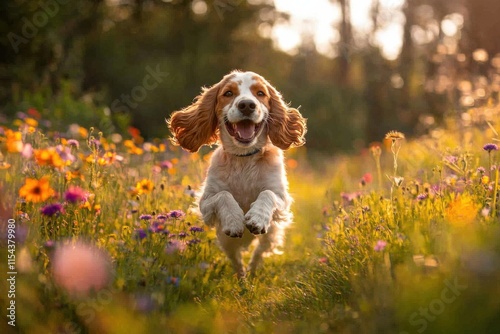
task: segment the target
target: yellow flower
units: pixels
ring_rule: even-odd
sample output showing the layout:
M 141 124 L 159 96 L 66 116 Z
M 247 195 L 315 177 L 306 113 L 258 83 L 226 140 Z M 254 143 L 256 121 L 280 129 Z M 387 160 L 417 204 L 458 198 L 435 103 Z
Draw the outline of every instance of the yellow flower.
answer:
M 27 118 L 23 121 L 29 126 L 35 128 L 38 126 L 38 121 L 32 118 Z
M 486 185 L 488 184 L 490 180 L 488 176 L 485 175 L 481 177 L 481 180 L 482 184 Z
M 153 190 L 154 186 L 153 182 L 152 181 L 147 179 L 144 179 L 137 183 L 136 188 L 137 192 L 140 194 L 145 194 L 149 193 Z
M 63 166 L 64 166 L 64 162 L 57 152 L 55 148 L 49 148 L 47 149 L 43 149 L 35 150 L 34 154 L 36 160 L 39 165 L 43 166 L 45 165 L 54 167 L 59 168 Z
M 20 197 L 26 198 L 26 201 L 31 202 L 37 203 L 42 202 L 48 199 L 53 196 L 54 196 L 55 192 L 50 186 L 48 177 L 43 177 L 39 180 L 35 179 L 27 178 L 24 185 L 20 188 L 19 193 Z
M 445 217 L 447 221 L 451 224 L 459 227 L 471 224 L 475 219 L 480 208 L 480 205 L 476 203 L 467 195 L 462 194 L 457 196 L 450 202 L 448 206 L 445 210 Z

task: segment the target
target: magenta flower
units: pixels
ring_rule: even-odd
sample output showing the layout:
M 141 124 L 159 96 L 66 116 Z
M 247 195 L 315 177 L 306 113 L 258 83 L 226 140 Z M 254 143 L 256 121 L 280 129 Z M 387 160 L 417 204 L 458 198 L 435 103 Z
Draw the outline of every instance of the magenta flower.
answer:
M 374 250 L 378 252 L 382 252 L 385 248 L 387 244 L 387 242 L 382 240 L 378 240 L 375 246 L 374 245 Z
M 194 233 L 198 232 L 202 232 L 205 230 L 201 227 L 195 226 L 191 226 L 193 227 L 190 227 L 189 231 Z
M 52 203 L 54 204 L 49 204 L 43 207 L 41 210 L 42 215 L 44 215 L 50 217 L 64 213 L 64 209 L 62 204 L 58 203 Z
M 86 201 L 88 197 L 88 193 L 84 190 L 81 188 L 77 186 L 70 186 L 68 190 L 66 192 L 64 196 L 64 197 L 67 202 L 74 203 L 82 202 Z

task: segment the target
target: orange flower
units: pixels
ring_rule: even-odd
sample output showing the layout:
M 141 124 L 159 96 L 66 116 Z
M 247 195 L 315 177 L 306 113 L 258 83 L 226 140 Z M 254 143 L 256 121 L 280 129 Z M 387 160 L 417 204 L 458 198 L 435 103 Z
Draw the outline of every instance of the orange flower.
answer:
M 22 151 L 23 147 L 22 137 L 22 133 L 18 131 L 14 131 L 9 129 L 5 130 L 7 151 L 11 153 L 18 153 Z
M 445 217 L 447 221 L 451 224 L 459 227 L 471 224 L 475 219 L 477 215 L 480 205 L 474 202 L 468 195 L 463 194 L 457 196 L 453 199 L 445 210 Z
M 35 179 L 27 178 L 24 185 L 20 188 L 19 193 L 20 197 L 26 198 L 26 201 L 31 202 L 37 203 L 42 202 L 48 199 L 53 196 L 54 196 L 55 192 L 50 186 L 48 177 L 43 177 L 39 180 Z
M 49 148 L 47 149 L 43 149 L 35 150 L 34 155 L 35 153 L 35 158 L 38 164 L 42 166 L 46 165 L 58 168 L 62 167 L 64 164 L 64 162 L 57 152 L 55 148 Z
M 145 194 L 149 193 L 153 190 L 154 186 L 153 182 L 152 181 L 147 179 L 144 179 L 137 183 L 136 188 L 139 194 Z

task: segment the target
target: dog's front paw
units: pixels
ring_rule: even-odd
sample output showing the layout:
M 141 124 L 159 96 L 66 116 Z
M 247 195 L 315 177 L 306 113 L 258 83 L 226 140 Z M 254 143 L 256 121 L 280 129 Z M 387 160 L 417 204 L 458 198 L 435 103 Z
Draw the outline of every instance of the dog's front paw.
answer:
M 243 213 L 240 208 L 240 212 L 230 214 L 226 214 L 223 218 L 221 216 L 221 223 L 222 231 L 228 236 L 234 238 L 240 238 L 243 236 L 244 230 L 243 217 Z
M 267 233 L 268 228 L 270 224 L 271 217 L 265 214 L 260 211 L 251 209 L 245 216 L 245 225 L 250 232 L 254 234 L 263 234 Z

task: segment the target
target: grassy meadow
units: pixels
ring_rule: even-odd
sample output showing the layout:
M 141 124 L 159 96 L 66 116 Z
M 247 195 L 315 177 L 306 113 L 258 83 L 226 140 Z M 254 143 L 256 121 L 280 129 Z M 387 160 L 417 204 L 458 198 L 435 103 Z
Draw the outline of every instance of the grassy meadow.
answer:
M 2 313 L 0 333 L 415 333 L 497 333 L 500 328 L 500 299 L 499 156 L 500 107 L 492 105 L 468 110 L 467 117 L 449 118 L 443 128 L 429 128 L 427 136 L 411 139 L 395 131 L 357 153 L 312 160 L 307 156 L 307 147 L 286 152 L 295 223 L 288 231 L 283 254 L 267 258 L 256 276 L 238 280 L 223 253 L 218 248 L 214 231 L 205 226 L 193 209 L 194 193 L 204 178 L 210 152 L 189 155 L 162 138 L 146 143 L 135 128 L 124 134 L 102 134 L 98 130 L 73 124 L 62 132 L 58 132 L 33 108 L 0 127 L 1 251 L 2 284 L 0 290 Z M 9 309 L 15 300 L 15 327 L 10 325 Z M 15 280 L 5 281 L 15 271 Z

